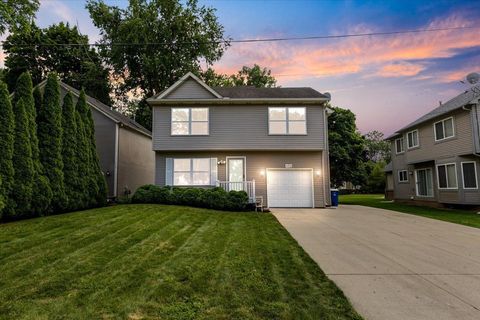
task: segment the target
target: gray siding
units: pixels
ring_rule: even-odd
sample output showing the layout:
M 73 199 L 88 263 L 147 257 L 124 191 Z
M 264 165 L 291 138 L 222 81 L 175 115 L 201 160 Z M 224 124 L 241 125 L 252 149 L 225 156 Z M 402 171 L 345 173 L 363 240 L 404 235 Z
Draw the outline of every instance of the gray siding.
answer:
M 285 164 L 292 164 L 294 168 L 310 168 L 314 169 L 314 189 L 315 207 L 325 207 L 324 192 L 329 202 L 329 190 L 325 189 L 326 181 L 329 177 L 324 177 L 323 168 L 323 151 L 313 152 L 275 152 L 271 151 L 267 152 L 240 151 L 236 152 L 198 152 L 156 152 L 156 172 L 155 183 L 159 185 L 165 185 L 166 158 L 180 158 L 201 157 L 218 158 L 218 160 L 225 160 L 227 156 L 246 156 L 246 179 L 250 181 L 254 179 L 256 182 L 256 196 L 263 196 L 265 201 L 267 201 L 266 179 L 266 175 L 261 176 L 261 171 L 270 168 L 285 168 Z M 226 165 L 218 165 L 218 179 L 222 181 L 227 180 L 226 175 Z M 319 169 L 321 173 L 319 176 L 315 174 Z
M 454 113 L 440 117 L 419 127 L 419 135 L 420 147 L 410 150 L 406 148 L 407 141 L 406 132 L 404 136 L 406 153 L 396 155 L 395 150 L 395 142 L 392 140 L 392 160 L 394 179 L 394 195 L 395 199 L 407 200 L 436 201 L 440 203 L 451 204 L 467 204 L 476 205 L 480 204 L 480 193 L 479 189 L 473 190 L 464 189 L 461 162 L 468 161 L 475 161 L 478 173 L 480 158 L 473 155 L 474 147 L 474 143 L 472 125 L 472 117 L 468 110 L 459 110 Z M 432 168 L 433 176 L 434 197 L 430 198 L 417 197 L 416 193 L 415 176 L 410 174 L 408 183 L 400 183 L 398 180 L 398 171 L 405 169 L 411 172 L 424 167 Z M 437 164 L 456 163 L 458 189 L 448 190 L 438 188 Z M 451 116 L 454 118 L 455 137 L 444 141 L 435 142 L 433 124 L 438 121 Z M 478 177 L 477 178 L 477 184 L 479 184 Z
M 155 166 L 154 153 L 152 150 L 152 143 L 150 138 L 135 131 L 131 130 L 126 127 L 120 127 L 119 132 L 119 150 L 118 173 L 118 197 L 124 194 L 126 189 L 130 190 L 133 194 L 138 187 L 147 184 L 154 184 L 154 174 Z
M 105 176 L 108 188 L 108 197 L 115 197 L 114 190 L 115 162 L 116 128 L 117 124 L 102 113 L 98 112 L 96 109 L 92 108 L 92 113 L 95 126 L 95 134 L 96 146 L 101 168 L 104 173 L 110 172 L 110 174 Z
M 471 117 L 469 111 L 461 110 L 452 114 L 437 118 L 435 121 L 431 121 L 419 127 L 419 141 L 420 145 L 417 149 L 406 150 L 406 159 L 408 163 L 415 163 L 428 160 L 438 159 L 455 155 L 473 154 L 473 139 L 471 121 Z M 443 141 L 435 142 L 434 131 L 434 123 L 438 121 L 449 117 L 453 116 L 454 121 L 455 135 L 453 138 Z M 407 143 L 406 134 L 405 135 L 405 144 Z
M 163 99 L 203 99 L 216 98 L 214 95 L 199 84 L 193 79 L 189 78 Z
M 153 135 L 154 139 L 153 144 L 154 150 L 271 150 L 321 150 L 325 149 L 324 107 L 320 105 L 316 106 L 306 106 L 307 114 L 307 135 L 285 136 L 268 134 L 268 105 L 222 105 L 220 106 L 204 106 L 209 108 L 210 124 L 209 122 L 210 136 L 171 136 L 171 107 L 163 106 L 157 106 L 153 108 Z

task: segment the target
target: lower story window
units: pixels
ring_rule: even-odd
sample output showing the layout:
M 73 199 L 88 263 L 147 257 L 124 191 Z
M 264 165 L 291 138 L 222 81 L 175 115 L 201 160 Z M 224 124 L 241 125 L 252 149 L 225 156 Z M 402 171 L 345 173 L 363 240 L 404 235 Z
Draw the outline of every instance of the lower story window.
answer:
M 476 163 L 474 162 L 462 162 L 463 183 L 464 188 L 467 189 L 477 189 L 477 180 L 476 167 Z
M 177 186 L 200 185 L 211 185 L 211 163 L 210 158 L 191 158 L 187 159 L 181 158 L 174 158 L 173 161 L 173 184 Z
M 399 172 L 398 170 L 399 182 L 408 182 L 408 174 L 407 170 L 400 170 Z
M 437 168 L 439 188 L 442 189 L 455 189 L 458 187 L 457 180 L 456 168 L 456 164 L 452 163 L 453 164 L 448 164 L 438 165 Z
M 416 170 L 416 190 L 417 196 L 426 197 L 433 197 L 433 182 L 432 169 L 428 168 L 424 168 L 426 169 L 420 169 Z

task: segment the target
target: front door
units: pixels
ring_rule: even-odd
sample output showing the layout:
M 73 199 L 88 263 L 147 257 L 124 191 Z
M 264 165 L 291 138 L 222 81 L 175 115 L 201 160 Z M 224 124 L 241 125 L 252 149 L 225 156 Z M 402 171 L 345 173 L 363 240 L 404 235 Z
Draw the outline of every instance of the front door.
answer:
M 240 191 L 244 190 L 245 172 L 245 158 L 241 157 L 228 157 L 227 160 L 227 173 L 228 181 L 230 182 L 229 186 L 229 190 L 233 190 Z

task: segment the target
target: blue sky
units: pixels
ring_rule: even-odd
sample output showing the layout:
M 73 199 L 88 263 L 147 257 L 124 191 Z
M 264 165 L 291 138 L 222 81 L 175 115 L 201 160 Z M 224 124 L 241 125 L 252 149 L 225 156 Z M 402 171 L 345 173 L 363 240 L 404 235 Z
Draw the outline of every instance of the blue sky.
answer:
M 445 101 L 467 88 L 459 82 L 468 72 L 475 71 L 480 72 L 480 29 L 465 29 L 467 30 L 357 38 L 246 44 L 235 44 L 230 47 L 223 58 L 214 67 L 219 71 L 230 73 L 240 69 L 242 65 L 258 64 L 270 68 L 281 86 L 310 86 L 322 92 L 331 91 L 333 104 L 350 109 L 357 114 L 357 123 L 361 131 L 379 130 L 388 134 L 438 105 L 439 101 Z M 320 35 L 466 26 L 480 26 L 480 1 L 276 1 L 203 0 L 202 4 L 216 8 L 219 19 L 225 28 L 225 34 L 235 39 Z M 37 16 L 37 23 L 43 27 L 63 20 L 79 25 L 81 32 L 89 35 L 92 41 L 98 40 L 99 34 L 91 22 L 84 1 L 41 0 L 41 7 Z M 122 7 L 127 5 L 127 1 L 105 1 Z

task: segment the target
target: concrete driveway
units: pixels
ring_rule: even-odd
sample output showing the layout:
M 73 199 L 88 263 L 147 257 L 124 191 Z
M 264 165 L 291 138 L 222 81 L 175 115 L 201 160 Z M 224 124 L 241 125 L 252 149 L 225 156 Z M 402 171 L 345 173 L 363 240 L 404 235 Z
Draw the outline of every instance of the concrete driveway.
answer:
M 359 313 L 367 319 L 391 320 L 432 319 L 438 320 L 449 319 L 480 319 L 480 229 L 473 228 L 426 218 L 391 211 L 360 206 L 342 206 L 337 209 L 274 209 L 273 213 L 282 224 L 334 282 L 340 287 Z

